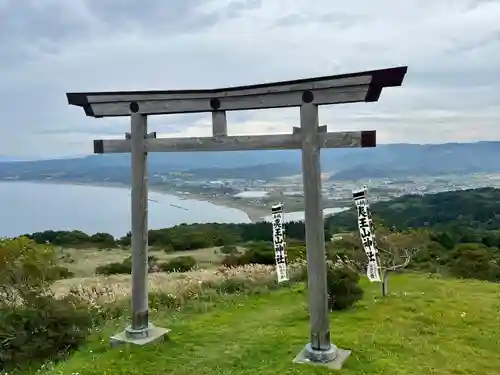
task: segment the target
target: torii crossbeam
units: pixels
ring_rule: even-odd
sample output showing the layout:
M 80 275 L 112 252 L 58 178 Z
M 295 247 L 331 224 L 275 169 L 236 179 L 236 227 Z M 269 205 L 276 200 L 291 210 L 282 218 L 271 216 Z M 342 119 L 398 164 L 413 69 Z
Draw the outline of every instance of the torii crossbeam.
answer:
M 138 91 L 71 93 L 67 94 L 69 104 L 82 107 L 87 115 L 95 118 L 106 117 L 131 116 L 131 132 L 123 140 L 94 140 L 94 153 L 131 153 L 132 167 L 132 312 L 132 325 L 114 339 L 142 344 L 165 334 L 167 330 L 153 327 L 148 321 L 147 268 L 147 152 L 172 152 L 301 149 L 302 155 L 303 184 L 305 201 L 305 216 L 310 322 L 310 342 L 296 358 L 296 362 L 326 363 L 329 367 L 339 368 L 351 352 L 331 345 L 327 297 L 325 246 L 321 189 L 320 148 L 367 147 L 376 147 L 376 134 L 374 130 L 347 132 L 327 132 L 326 126 L 318 126 L 318 105 L 377 101 L 384 87 L 401 86 L 408 67 L 397 67 L 388 69 L 246 86 L 206 90 Z M 245 136 L 228 136 L 227 130 L 226 111 L 273 108 L 300 107 L 300 127 L 294 127 L 292 134 L 280 134 Z M 156 133 L 147 134 L 147 115 L 211 112 L 213 136 L 188 138 L 156 138 Z

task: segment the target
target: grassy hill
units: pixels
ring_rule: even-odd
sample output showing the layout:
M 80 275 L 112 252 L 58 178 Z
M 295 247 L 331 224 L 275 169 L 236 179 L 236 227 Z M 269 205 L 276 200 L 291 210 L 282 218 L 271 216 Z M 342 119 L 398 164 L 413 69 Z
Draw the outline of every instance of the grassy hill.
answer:
M 33 233 L 27 238 L 0 241 L 0 264 L 7 272 L 0 272 L 1 283 L 22 291 L 26 280 L 51 281 L 37 289 L 37 299 L 27 292 L 23 310 L 16 304 L 0 306 L 0 369 L 3 361 L 20 369 L 14 374 L 150 374 L 327 374 L 327 369 L 293 364 L 292 360 L 308 340 L 309 316 L 307 309 L 307 291 L 302 283 L 276 289 L 270 223 L 251 224 L 197 224 L 150 231 L 151 256 L 149 281 L 150 293 L 150 315 L 154 323 L 172 329 L 171 340 L 151 346 L 109 348 L 109 337 L 129 324 L 130 291 L 129 236 L 117 240 L 105 232 L 88 235 L 79 231 Z M 500 340 L 500 284 L 500 249 L 499 213 L 500 189 L 478 189 L 424 196 L 409 196 L 372 205 L 377 224 L 395 225 L 400 231 L 377 225 L 378 246 L 396 253 L 403 248 L 418 249 L 409 267 L 420 272 L 391 277 L 389 298 L 380 299 L 380 284 L 370 284 L 363 278 L 364 297 L 354 308 L 330 314 L 333 343 L 354 351 L 342 372 L 346 374 L 497 374 L 500 363 L 497 350 Z M 304 228 L 302 223 L 291 223 L 286 227 L 291 281 L 303 280 Z M 335 262 L 339 255 L 362 263 L 366 258 L 360 239 L 353 233 L 327 243 L 327 258 Z M 191 258 L 200 268 L 190 266 L 182 272 L 171 272 L 168 264 L 181 256 Z M 334 216 L 333 232 L 355 224 L 352 211 Z M 55 359 L 75 350 L 65 361 L 40 367 L 39 363 Z M 489 280 L 493 282 L 452 279 L 445 275 Z M 433 230 L 405 230 L 424 226 Z M 45 290 L 54 295 L 47 301 Z M 12 281 L 9 275 L 21 275 Z M 104 265 L 111 272 L 101 272 Z
M 211 304 L 194 302 L 180 311 L 164 308 L 151 314 L 156 325 L 172 328 L 170 340 L 145 347 L 109 347 L 108 337 L 123 328 L 129 317 L 112 321 L 92 335 L 90 342 L 67 360 L 38 372 L 46 375 L 75 374 L 83 375 L 154 374 L 196 375 L 213 374 L 265 375 L 270 374 L 331 374 L 326 368 L 292 364 L 292 360 L 308 340 L 309 322 L 306 291 L 303 284 L 254 296 L 226 297 Z M 500 340 L 500 285 L 477 281 L 467 281 L 415 274 L 393 276 L 391 283 L 391 295 L 383 301 L 379 296 L 379 284 L 370 284 L 364 279 L 365 297 L 351 310 L 331 314 L 332 341 L 340 347 L 353 349 L 353 353 L 341 373 L 347 375 L 361 374 L 408 375 L 438 374 L 443 375 L 498 374 L 500 363 L 498 348 Z

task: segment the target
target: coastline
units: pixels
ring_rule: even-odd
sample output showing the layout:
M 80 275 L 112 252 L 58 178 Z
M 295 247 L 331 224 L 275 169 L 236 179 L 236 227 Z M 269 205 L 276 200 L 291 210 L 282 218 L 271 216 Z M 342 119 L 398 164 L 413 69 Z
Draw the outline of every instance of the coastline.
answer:
M 229 198 L 224 198 L 216 196 L 212 197 L 206 195 L 189 193 L 185 194 L 181 193 L 172 189 L 163 188 L 157 185 L 150 185 L 148 188 L 149 192 L 173 196 L 182 200 L 189 200 L 207 202 L 217 206 L 231 208 L 244 212 L 252 223 L 263 221 L 265 216 L 267 216 L 271 213 L 263 208 L 259 208 L 239 203 Z M 72 181 L 50 180 L 2 180 L 1 182 L 22 182 L 46 184 L 68 185 L 79 186 L 87 186 L 115 188 L 130 189 L 130 186 L 124 183 L 114 182 L 92 182 Z

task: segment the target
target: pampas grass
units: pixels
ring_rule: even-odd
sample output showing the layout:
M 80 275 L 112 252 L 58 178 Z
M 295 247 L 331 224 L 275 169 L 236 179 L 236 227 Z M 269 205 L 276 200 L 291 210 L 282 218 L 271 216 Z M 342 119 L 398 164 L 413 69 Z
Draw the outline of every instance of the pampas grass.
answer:
M 173 299 L 190 300 L 198 297 L 209 290 L 219 290 L 228 283 L 237 283 L 243 286 L 249 291 L 256 287 L 263 287 L 276 285 L 276 274 L 274 266 L 252 264 L 233 268 L 221 267 L 216 270 L 199 269 L 183 273 L 149 273 L 149 293 L 158 293 L 169 296 Z M 129 299 L 131 292 L 131 275 L 113 275 L 84 278 L 78 278 L 59 280 L 53 284 L 52 290 L 56 298 L 62 298 L 68 295 L 73 295 L 94 306 L 101 306 Z M 303 272 L 304 262 L 298 262 L 289 265 L 289 276 L 292 281 L 300 278 Z

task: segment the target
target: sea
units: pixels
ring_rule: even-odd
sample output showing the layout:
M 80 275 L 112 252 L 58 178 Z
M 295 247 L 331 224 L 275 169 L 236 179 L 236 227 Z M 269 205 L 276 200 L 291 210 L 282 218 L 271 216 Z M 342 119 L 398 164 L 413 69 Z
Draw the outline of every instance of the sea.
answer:
M 28 182 L 0 182 L 0 237 L 12 237 L 28 233 L 47 230 L 80 230 L 89 234 L 105 232 L 119 238 L 130 231 L 130 189 L 117 187 L 106 187 L 82 185 L 40 183 Z M 181 198 L 161 193 L 149 192 L 148 225 L 150 229 L 166 228 L 181 224 L 216 222 L 223 223 L 250 223 L 251 221 L 246 213 L 240 210 L 217 205 L 207 202 Z

